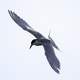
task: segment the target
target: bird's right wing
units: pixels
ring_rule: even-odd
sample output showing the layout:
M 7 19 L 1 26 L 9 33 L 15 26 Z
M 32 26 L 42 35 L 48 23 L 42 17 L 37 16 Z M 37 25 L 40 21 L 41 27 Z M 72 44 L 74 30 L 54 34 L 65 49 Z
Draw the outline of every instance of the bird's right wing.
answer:
M 8 9 L 9 14 L 14 21 L 24 30 L 29 32 L 37 38 L 40 39 L 40 38 L 44 38 L 44 36 L 38 32 L 33 29 L 33 28 L 29 26 L 27 22 L 26 22 L 22 19 L 16 14 L 13 12 L 9 10 Z
M 60 63 L 56 56 L 52 46 L 49 42 L 45 42 L 47 43 L 43 43 L 44 51 L 45 49 L 45 54 L 50 65 L 55 72 L 59 73 L 60 65 Z

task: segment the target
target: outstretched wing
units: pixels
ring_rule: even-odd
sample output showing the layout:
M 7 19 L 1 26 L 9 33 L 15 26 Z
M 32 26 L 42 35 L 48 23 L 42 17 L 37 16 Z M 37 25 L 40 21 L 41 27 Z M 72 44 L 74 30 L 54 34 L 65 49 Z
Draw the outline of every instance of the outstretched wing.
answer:
M 60 65 L 60 63 L 55 54 L 54 50 L 52 46 L 49 42 L 47 42 L 43 44 L 44 50 L 45 50 L 45 54 L 50 65 L 55 72 L 59 73 Z
M 8 11 L 12 19 L 24 30 L 29 32 L 37 38 L 40 39 L 41 38 L 45 38 L 43 35 L 36 31 L 30 26 L 29 25 L 29 24 L 22 19 L 16 14 L 13 12 L 9 10 Z

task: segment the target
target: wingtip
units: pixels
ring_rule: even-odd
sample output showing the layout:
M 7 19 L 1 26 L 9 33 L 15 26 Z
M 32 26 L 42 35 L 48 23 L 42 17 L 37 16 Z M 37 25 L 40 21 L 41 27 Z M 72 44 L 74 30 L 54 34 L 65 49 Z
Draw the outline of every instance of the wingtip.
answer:
M 9 15 L 13 18 L 15 14 L 16 13 L 12 12 L 12 10 L 8 10 Z
M 8 10 L 8 12 L 10 15 L 11 17 L 12 11 L 10 10 Z
M 60 71 L 57 73 L 60 74 Z
M 8 8 L 8 13 L 10 11 Z
M 60 73 L 59 69 L 58 69 L 54 71 L 58 74 L 60 74 Z
M 52 69 L 58 74 L 60 74 L 60 69 L 54 66 L 51 66 Z
M 10 14 L 10 10 L 8 10 L 9 15 Z
M 60 74 L 60 71 L 57 69 L 53 70 L 58 74 Z
M 8 10 L 9 15 L 12 11 L 8 9 Z

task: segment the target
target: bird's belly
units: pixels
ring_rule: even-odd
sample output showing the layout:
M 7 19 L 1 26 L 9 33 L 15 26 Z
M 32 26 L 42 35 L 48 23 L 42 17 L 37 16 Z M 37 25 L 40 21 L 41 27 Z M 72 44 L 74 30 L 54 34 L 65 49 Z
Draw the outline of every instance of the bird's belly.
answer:
M 37 42 L 36 45 L 37 46 L 39 46 L 43 44 L 41 42 Z
M 37 44 L 35 45 L 38 46 L 42 45 L 43 44 L 39 43 Z

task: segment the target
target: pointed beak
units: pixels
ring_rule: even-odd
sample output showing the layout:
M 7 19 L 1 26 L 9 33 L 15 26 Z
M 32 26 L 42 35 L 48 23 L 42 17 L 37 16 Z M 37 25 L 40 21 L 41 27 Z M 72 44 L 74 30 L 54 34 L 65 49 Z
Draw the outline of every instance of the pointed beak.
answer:
M 31 43 L 30 48 L 31 50 L 32 45 Z

